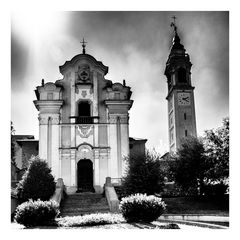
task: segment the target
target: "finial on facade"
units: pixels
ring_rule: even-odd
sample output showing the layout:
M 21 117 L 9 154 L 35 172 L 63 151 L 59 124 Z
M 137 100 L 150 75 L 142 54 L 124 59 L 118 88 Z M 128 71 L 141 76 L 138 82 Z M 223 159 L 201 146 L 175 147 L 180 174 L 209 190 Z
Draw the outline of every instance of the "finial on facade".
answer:
M 123 86 L 126 86 L 126 82 L 124 78 L 123 81 Z
M 44 86 L 44 79 L 42 79 L 41 85 Z
M 175 22 L 176 18 L 176 16 L 172 16 L 173 22 L 171 22 L 170 26 L 174 28 L 174 31 L 176 35 L 177 33 L 177 27 Z
M 82 49 L 83 47 L 82 53 L 85 54 L 86 53 L 85 49 L 86 45 L 84 44 L 88 43 L 84 41 L 84 37 L 82 42 L 79 43 L 82 43 Z

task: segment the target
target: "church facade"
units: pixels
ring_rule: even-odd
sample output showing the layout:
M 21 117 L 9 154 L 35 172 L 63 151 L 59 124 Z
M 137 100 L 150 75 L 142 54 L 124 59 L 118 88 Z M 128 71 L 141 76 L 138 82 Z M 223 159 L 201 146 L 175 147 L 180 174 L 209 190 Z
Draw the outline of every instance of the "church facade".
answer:
M 104 78 L 108 71 L 108 67 L 85 52 L 85 45 L 83 40 L 83 50 L 82 54 L 77 55 L 59 67 L 60 72 L 63 76 L 63 79 L 46 83 L 42 82 L 41 86 L 37 86 L 35 92 L 37 99 L 34 103 L 39 112 L 39 155 L 41 159 L 46 159 L 50 167 L 55 178 L 63 178 L 68 193 L 79 191 L 94 191 L 100 193 L 102 192 L 106 177 L 110 177 L 117 182 L 124 174 L 126 167 L 125 157 L 129 156 L 129 111 L 133 103 L 130 87 L 126 86 L 124 79 L 122 83 L 115 83 Z

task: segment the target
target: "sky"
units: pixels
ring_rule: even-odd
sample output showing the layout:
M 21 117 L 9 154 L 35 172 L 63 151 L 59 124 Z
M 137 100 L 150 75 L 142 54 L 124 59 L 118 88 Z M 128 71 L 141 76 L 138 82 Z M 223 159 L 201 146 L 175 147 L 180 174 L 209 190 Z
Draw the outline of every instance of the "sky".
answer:
M 113 11 L 107 12 L 100 11 L 96 12 L 50 12 L 32 11 L 27 13 L 23 11 L 16 11 L 12 13 L 11 24 L 11 117 L 17 134 L 32 134 L 38 140 L 38 112 L 33 103 L 36 98 L 34 91 L 36 87 L 41 84 L 41 79 L 45 78 L 45 82 L 54 82 L 62 77 L 58 67 L 82 51 L 81 42 L 83 37 L 87 41 L 86 52 L 109 67 L 109 73 L 104 77 L 114 82 L 121 82 L 125 79 L 127 85 L 131 87 L 134 102 L 130 112 L 129 128 L 131 137 L 148 139 L 147 148 L 154 149 L 161 154 L 165 153 L 168 149 L 167 94 L 167 84 L 164 71 L 169 53 L 173 35 L 173 31 L 170 26 L 173 14 L 177 17 L 176 23 L 181 41 L 190 57 L 192 64 L 192 85 L 194 86 L 196 118 L 198 135 L 202 136 L 205 130 L 215 128 L 220 126 L 223 118 L 229 115 L 229 12 L 181 12 L 153 11 L 147 12 L 117 12 Z

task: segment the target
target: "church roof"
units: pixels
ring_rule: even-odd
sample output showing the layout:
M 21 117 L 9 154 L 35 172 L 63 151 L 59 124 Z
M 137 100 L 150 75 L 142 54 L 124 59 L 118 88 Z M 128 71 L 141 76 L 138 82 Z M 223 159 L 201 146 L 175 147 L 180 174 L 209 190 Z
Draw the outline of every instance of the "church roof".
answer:
M 129 141 L 145 141 L 146 143 L 147 139 L 136 138 L 130 137 L 129 136 Z
M 86 59 L 91 62 L 93 62 L 91 63 L 97 66 L 101 69 L 102 69 L 105 75 L 108 73 L 108 67 L 104 65 L 101 61 L 97 61 L 94 57 L 88 54 L 79 54 L 75 56 L 69 61 L 66 61 L 63 65 L 59 66 L 59 69 L 62 74 L 63 74 L 63 73 L 67 67 L 68 66 L 74 65 L 79 59 Z
M 19 140 L 17 141 L 22 140 L 24 139 L 25 140 L 29 139 L 34 140 L 34 136 L 32 135 L 14 135 L 12 136 L 14 140 Z

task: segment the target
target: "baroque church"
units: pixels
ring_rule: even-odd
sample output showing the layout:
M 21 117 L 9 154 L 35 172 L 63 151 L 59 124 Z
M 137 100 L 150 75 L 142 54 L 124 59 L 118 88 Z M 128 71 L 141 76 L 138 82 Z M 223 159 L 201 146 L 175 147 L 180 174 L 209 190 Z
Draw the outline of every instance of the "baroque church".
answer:
M 66 61 L 59 69 L 64 78 L 53 82 L 43 83 L 35 89 L 37 99 L 34 103 L 39 112 L 39 158 L 46 159 L 52 170 L 53 175 L 57 178 L 63 178 L 65 184 L 68 192 L 85 191 L 94 191 L 99 193 L 103 191 L 103 186 L 107 177 L 111 177 L 114 181 L 119 181 L 125 172 L 126 166 L 125 157 L 129 156 L 129 111 L 133 104 L 130 87 L 126 85 L 125 79 L 122 83 L 115 83 L 104 78 L 108 71 L 108 67 L 90 55 L 86 53 L 84 39 L 82 45 L 83 49 L 81 54 L 74 56 L 70 61 Z M 132 143 L 138 140 L 130 139 Z M 143 150 L 145 143 L 143 140 Z
M 133 104 L 131 88 L 127 86 L 125 80 L 121 83 L 115 83 L 105 78 L 109 68 L 86 52 L 84 39 L 82 45 L 83 49 L 81 54 L 74 56 L 70 61 L 66 61 L 59 69 L 64 78 L 53 83 L 49 82 L 45 84 L 43 79 L 41 86 L 37 86 L 35 92 L 37 100 L 33 101 L 39 113 L 39 158 L 47 160 L 55 178 L 62 178 L 69 194 L 78 191 L 94 191 L 101 194 L 107 176 L 113 181 L 119 182 L 126 171 L 126 163 L 125 159 L 133 150 L 144 153 L 146 140 L 129 138 L 129 111 Z M 174 35 L 171 50 L 166 65 L 165 74 L 167 79 L 168 91 L 166 98 L 168 102 L 168 114 L 169 148 L 170 152 L 176 151 L 180 145 L 182 137 L 196 136 L 196 125 L 194 99 L 194 88 L 191 83 L 191 64 L 189 56 L 180 41 L 174 22 Z

